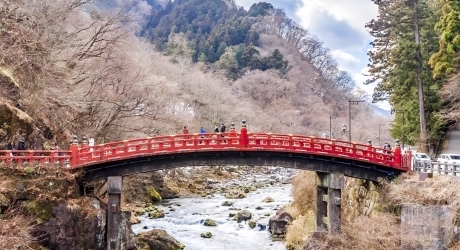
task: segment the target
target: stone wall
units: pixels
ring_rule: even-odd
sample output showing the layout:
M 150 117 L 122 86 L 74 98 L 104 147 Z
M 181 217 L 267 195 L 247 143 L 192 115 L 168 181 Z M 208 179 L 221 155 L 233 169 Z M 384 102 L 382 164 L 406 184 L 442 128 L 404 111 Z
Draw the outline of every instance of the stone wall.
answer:
M 374 182 L 347 177 L 345 179 L 345 187 L 342 193 L 342 218 L 348 221 L 360 215 L 371 216 L 372 212 L 381 208 L 382 204 L 382 197 L 377 188 Z
M 456 214 L 449 205 L 437 205 L 425 206 L 417 204 L 403 204 L 401 212 L 401 229 L 404 236 L 401 238 L 403 249 L 434 249 L 439 250 L 444 249 L 455 239 L 457 229 L 453 222 L 455 218 Z
M 61 204 L 53 208 L 53 213 L 51 218 L 37 227 L 35 234 L 40 240 L 41 245 L 50 249 L 64 249 L 68 250 L 87 249 L 96 250 L 101 249 L 107 249 L 107 245 L 105 237 L 106 229 L 106 208 L 102 206 L 100 202 L 94 199 L 90 199 L 89 201 L 77 204 Z M 134 240 L 134 236 L 128 219 L 123 219 L 120 231 L 124 232 L 122 245 L 124 249 L 135 249 Z M 123 218 L 130 217 L 130 212 L 123 212 Z

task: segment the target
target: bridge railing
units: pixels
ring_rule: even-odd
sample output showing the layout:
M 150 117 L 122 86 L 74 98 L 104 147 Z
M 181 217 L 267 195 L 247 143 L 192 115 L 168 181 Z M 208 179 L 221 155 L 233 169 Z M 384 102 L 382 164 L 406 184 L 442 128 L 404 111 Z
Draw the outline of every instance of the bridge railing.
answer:
M 309 153 L 321 155 L 327 155 L 351 159 L 393 167 L 393 168 L 402 169 L 400 162 L 396 162 L 394 151 L 387 151 L 362 144 L 356 144 L 345 141 L 299 135 L 290 135 L 270 133 L 248 133 L 246 138 L 242 138 L 245 133 L 231 132 L 227 133 L 186 134 L 162 136 L 135 139 L 98 145 L 91 147 L 82 147 L 78 149 L 78 158 L 73 167 L 82 167 L 99 162 L 110 161 L 126 158 L 140 157 L 149 155 L 170 154 L 188 152 L 232 150 L 253 151 L 280 151 L 296 153 Z
M 32 151 L 0 151 L 0 161 L 8 163 L 22 163 L 27 162 L 68 164 L 72 168 L 78 168 L 88 166 L 93 164 L 145 156 L 193 152 L 216 151 L 269 151 L 319 155 L 337 157 L 371 163 L 393 168 L 404 171 L 409 171 L 410 167 L 405 166 L 399 147 L 395 147 L 395 151 L 388 151 L 378 148 L 339 140 L 299 135 L 291 135 L 271 133 L 247 133 L 243 128 L 241 132 L 231 131 L 227 133 L 185 134 L 160 136 L 127 140 L 96 145 L 89 148 L 86 144 L 79 145 L 74 142 L 69 151 L 46 151 L 42 150 Z
M 52 163 L 56 164 L 65 165 L 69 163 L 71 158 L 71 151 L 65 150 L 52 151 L 46 150 L 0 150 L 0 162 L 3 162 L 7 164 L 22 164 L 26 163 L 31 164 L 35 164 L 39 163 L 44 164 Z
M 401 168 L 400 164 L 395 161 L 394 152 L 377 148 L 362 144 L 358 144 L 345 141 L 331 139 L 297 135 L 272 134 L 254 133 L 249 133 L 248 135 L 249 141 L 248 146 L 255 149 L 274 150 L 285 150 L 285 151 L 310 153 L 328 155 L 354 159 L 364 161 Z

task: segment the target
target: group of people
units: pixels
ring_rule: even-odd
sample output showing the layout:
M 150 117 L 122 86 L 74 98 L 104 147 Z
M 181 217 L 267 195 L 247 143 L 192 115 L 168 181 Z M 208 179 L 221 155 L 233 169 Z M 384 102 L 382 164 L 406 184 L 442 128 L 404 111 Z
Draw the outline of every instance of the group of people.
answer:
M 218 126 L 215 126 L 214 132 L 217 133 L 222 133 L 226 132 L 226 127 L 223 122 L 220 128 L 220 130 Z M 201 135 L 203 135 L 207 132 L 206 131 L 204 127 L 201 127 L 199 131 L 200 136 Z M 185 134 L 188 134 L 189 132 L 188 128 L 186 127 L 188 126 L 184 126 L 182 131 L 184 135 Z M 223 135 L 222 136 L 223 138 Z
M 24 139 L 21 138 L 18 143 L 18 145 L 16 149 L 19 150 L 25 150 L 26 148 Z M 9 142 L 7 145 L 7 150 L 14 150 L 14 147 L 12 142 Z
M 385 144 L 381 147 L 385 150 L 388 151 L 392 150 L 392 148 L 390 144 L 388 143 L 383 143 Z M 370 140 L 367 141 L 367 146 L 372 146 L 372 141 Z
M 226 132 L 226 127 L 223 122 L 222 124 L 221 122 L 220 130 L 218 126 L 215 126 L 214 132 L 217 133 L 221 133 L 221 137 L 224 137 L 224 133 Z M 204 133 L 205 135 L 206 131 L 204 127 L 200 127 L 199 133 L 201 138 L 204 138 Z M 182 131 L 184 135 L 189 133 L 189 131 L 187 127 L 188 126 L 184 126 Z M 226 143 L 226 140 L 223 140 L 224 143 Z

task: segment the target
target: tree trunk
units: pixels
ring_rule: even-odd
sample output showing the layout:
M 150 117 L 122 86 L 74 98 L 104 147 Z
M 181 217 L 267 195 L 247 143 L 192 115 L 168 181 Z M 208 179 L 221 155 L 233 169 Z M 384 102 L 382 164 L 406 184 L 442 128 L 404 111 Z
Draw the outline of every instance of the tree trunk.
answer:
M 424 99 L 423 86 L 423 82 L 421 77 L 422 71 L 422 58 L 420 46 L 419 20 L 418 9 L 417 10 L 418 1 L 414 1 L 414 27 L 415 43 L 417 44 L 416 51 L 416 57 L 417 63 L 416 74 L 418 89 L 419 108 L 420 120 L 420 141 L 423 152 L 428 152 L 427 135 L 426 123 L 425 116 Z

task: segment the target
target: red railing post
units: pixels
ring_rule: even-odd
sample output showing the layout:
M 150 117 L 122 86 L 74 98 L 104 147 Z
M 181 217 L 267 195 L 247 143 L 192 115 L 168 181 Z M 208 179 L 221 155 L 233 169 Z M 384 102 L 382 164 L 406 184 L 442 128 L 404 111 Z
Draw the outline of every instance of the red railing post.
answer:
M 399 140 L 396 140 L 395 144 L 394 155 L 394 162 L 397 167 L 402 168 L 403 168 L 402 163 L 402 159 L 401 150 L 399 142 Z
M 87 137 L 85 136 L 82 137 L 81 152 L 85 154 L 84 158 L 85 157 L 86 158 L 90 157 L 88 156 L 90 155 L 85 153 L 89 153 L 89 149 Z
M 246 125 L 246 120 L 242 120 L 242 126 L 240 130 L 240 134 L 239 141 L 241 147 L 248 147 L 248 137 Z
M 71 154 L 70 157 L 70 168 L 71 168 L 75 167 L 78 163 L 79 159 L 78 158 L 79 153 L 78 138 L 76 135 L 74 135 L 72 141 L 72 143 L 70 147 Z
M 235 123 L 233 122 L 231 122 L 231 126 L 229 136 L 230 137 L 229 140 L 229 145 L 230 145 L 234 144 L 236 140 L 233 139 L 236 138 Z
M 408 150 L 407 150 L 404 152 L 403 167 L 407 168 L 409 173 L 412 173 L 412 151 Z

